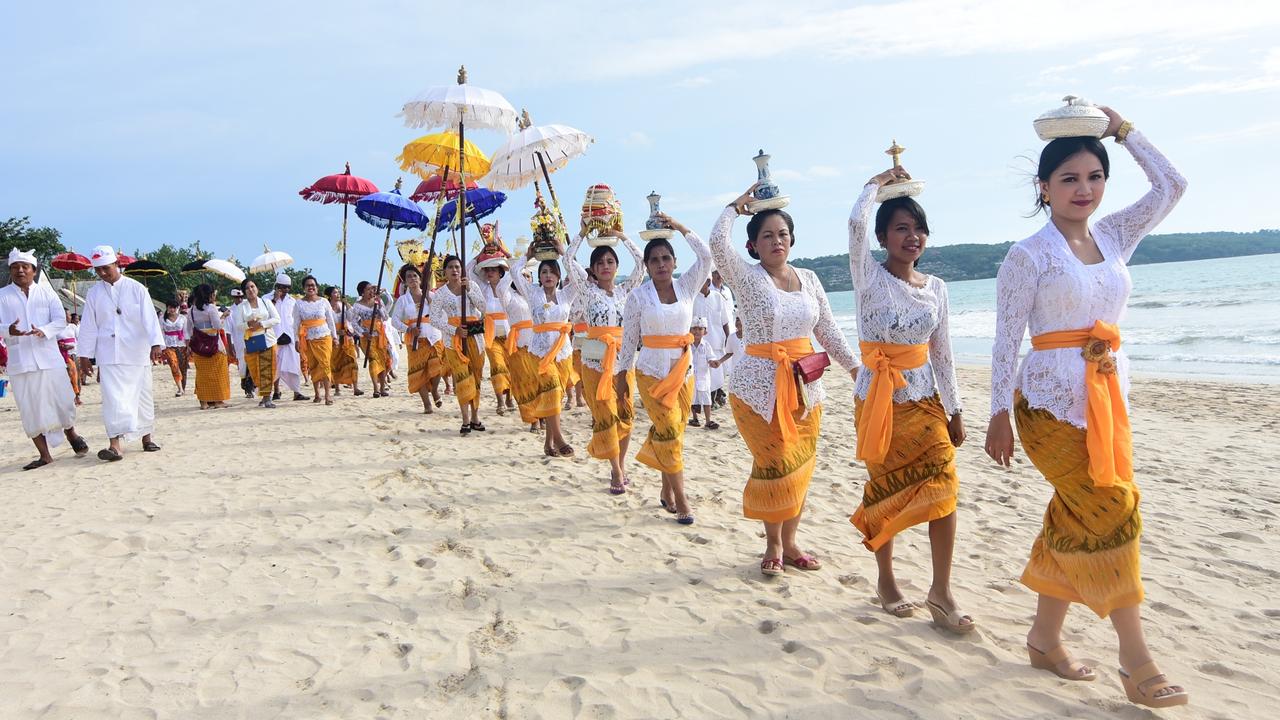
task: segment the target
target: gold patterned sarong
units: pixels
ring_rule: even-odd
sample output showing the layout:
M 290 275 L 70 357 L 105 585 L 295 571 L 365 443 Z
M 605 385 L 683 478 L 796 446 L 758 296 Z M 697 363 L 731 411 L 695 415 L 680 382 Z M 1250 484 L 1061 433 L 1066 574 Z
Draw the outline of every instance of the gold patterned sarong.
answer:
M 891 435 L 883 462 L 865 461 L 869 477 L 864 487 L 862 502 L 850 520 L 862 532 L 864 545 L 874 552 L 902 531 L 915 525 L 947 517 L 955 511 L 958 491 L 958 478 L 955 467 L 955 451 L 948 432 L 948 418 L 938 396 L 892 405 Z M 855 400 L 855 423 L 868 406 L 862 400 Z
M 1045 514 L 1042 531 L 1036 539 L 1021 581 L 1036 593 L 1086 605 L 1102 618 L 1114 609 L 1139 605 L 1145 597 L 1140 575 L 1139 541 L 1142 525 L 1139 509 L 1140 491 L 1134 483 L 1118 478 L 1109 486 L 1098 486 L 1091 476 L 1086 431 L 1056 418 L 1048 410 L 1031 408 L 1025 398 L 1016 393 L 1014 411 L 1019 438 L 1028 457 L 1055 489 Z
M 461 354 L 452 346 L 446 346 L 444 350 L 445 363 L 452 375 L 455 395 L 460 405 L 468 405 L 478 399 L 479 387 L 478 383 L 483 371 L 484 354 L 479 351 L 475 336 L 468 336 L 465 340 L 455 335 L 455 339 L 465 350 L 465 355 Z
M 752 455 L 753 463 L 743 494 L 743 513 L 745 517 L 772 523 L 784 522 L 798 516 L 803 508 L 814 469 L 822 411 L 820 406 L 813 408 L 807 417 L 802 417 L 804 407 L 796 408 L 791 415 L 796 436 L 793 440 L 785 440 L 777 408 L 768 424 L 751 406 L 730 394 L 730 405 L 738 428 Z
M 689 419 L 693 393 L 693 377 L 687 377 L 674 394 L 659 397 L 654 391 L 655 386 L 659 386 L 664 380 L 639 372 L 636 376 L 642 402 L 652 423 L 645 441 L 636 456 L 638 461 L 656 470 L 666 473 L 678 473 L 683 471 L 682 447 L 685 430 Z M 671 407 L 666 406 L 668 396 L 671 400 Z
M 331 373 L 334 385 L 354 385 L 357 374 L 357 350 L 355 342 L 349 337 L 343 337 L 339 346 L 331 347 Z
M 195 391 L 198 400 L 205 403 L 224 402 L 230 399 L 229 367 L 228 356 L 225 352 L 219 352 L 209 358 L 191 352 L 196 370 Z M 208 335 L 222 335 L 220 331 L 208 331 L 201 329 L 197 332 L 203 332 Z
M 489 361 L 490 379 L 495 395 L 501 398 L 502 394 L 509 391 L 511 387 L 511 382 L 508 359 L 506 336 L 494 338 L 486 338 L 486 352 Z M 486 315 L 486 321 L 490 315 Z
M 304 346 L 305 350 L 304 358 L 307 362 L 307 369 L 313 385 L 320 382 L 331 381 L 333 376 L 332 370 L 333 340 L 331 336 L 326 336 L 322 338 L 307 341 Z
M 275 380 L 275 363 L 276 347 L 273 345 L 264 351 L 253 353 L 246 353 L 245 361 L 248 365 L 248 371 L 257 387 L 260 398 L 270 398 L 273 393 L 273 387 Z
M 427 342 L 426 338 L 420 338 L 414 350 L 414 335 L 407 331 L 404 335 L 404 342 L 408 355 L 408 376 L 407 381 L 409 394 L 416 394 L 428 387 L 431 381 L 443 376 L 443 342 L 439 341 L 433 344 Z
M 587 449 L 592 457 L 605 460 L 619 457 L 621 439 L 630 436 L 634 419 L 634 404 L 635 374 L 634 370 L 626 372 L 628 390 L 625 397 L 618 398 L 612 390 L 615 380 L 613 376 L 604 379 L 601 372 L 584 363 L 582 367 L 582 376 L 585 398 L 592 415 L 592 437 Z M 609 383 L 611 402 L 601 400 L 596 396 L 601 382 Z
M 541 399 L 542 394 L 549 394 L 551 401 L 546 407 L 559 407 L 558 384 L 554 383 L 543 389 L 544 382 L 537 372 L 538 360 L 525 348 L 517 348 L 508 355 L 512 394 L 516 401 L 522 420 L 529 424 L 536 423 L 540 418 L 549 416 L 552 412 L 541 416 L 534 411 L 547 401 Z M 553 374 L 557 379 L 559 374 Z

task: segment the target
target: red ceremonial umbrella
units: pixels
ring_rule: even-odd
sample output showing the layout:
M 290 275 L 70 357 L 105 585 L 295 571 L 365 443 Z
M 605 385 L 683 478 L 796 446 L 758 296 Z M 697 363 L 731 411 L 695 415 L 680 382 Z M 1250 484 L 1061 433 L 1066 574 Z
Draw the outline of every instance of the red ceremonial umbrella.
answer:
M 437 173 L 420 182 L 409 198 L 415 202 L 436 201 L 443 193 L 445 198 L 451 200 L 457 197 L 460 187 L 455 174 L 449 178 L 447 182 L 442 179 L 442 175 Z M 465 186 L 468 191 L 477 189 L 479 185 L 473 180 L 468 179 Z
M 137 259 L 122 253 L 117 253 L 117 266 L 122 269 L 125 268 L 136 261 Z
M 340 203 L 343 207 L 342 239 L 340 245 L 342 253 L 342 294 L 345 299 L 347 241 L 348 206 L 354 204 L 361 198 L 378 192 L 376 185 L 369 180 L 351 175 L 350 164 L 346 163 L 344 172 L 340 174 L 330 175 L 321 178 L 311 185 L 301 190 L 298 194 L 305 200 L 327 204 Z M 340 325 L 345 326 L 345 300 Z
M 71 277 L 73 300 L 73 312 L 76 312 L 78 298 L 75 286 L 75 272 L 88 270 L 91 266 L 91 262 L 85 256 L 72 252 L 67 252 L 55 256 L 50 263 L 53 268 L 70 272 Z

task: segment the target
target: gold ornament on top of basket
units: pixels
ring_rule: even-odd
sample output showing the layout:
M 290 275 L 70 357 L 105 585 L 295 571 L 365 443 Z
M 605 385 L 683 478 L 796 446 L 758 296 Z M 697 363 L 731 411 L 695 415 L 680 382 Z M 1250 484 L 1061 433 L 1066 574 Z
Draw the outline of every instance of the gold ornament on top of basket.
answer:
M 477 268 L 484 269 L 492 267 L 507 268 L 508 264 L 507 258 L 511 256 L 503 244 L 498 228 L 498 221 L 491 224 L 487 223 L 479 227 L 482 245 L 475 259 Z
M 563 236 L 564 230 L 553 212 L 547 208 L 540 190 L 538 190 L 534 201 L 535 213 L 532 217 L 530 224 L 533 235 L 531 244 L 534 249 L 534 257 L 539 260 L 555 260 L 560 256 L 556 248 L 558 238 Z
M 596 184 L 587 189 L 582 209 L 582 220 L 587 236 L 587 244 L 592 247 L 615 246 L 618 241 L 618 237 L 603 234 L 613 232 L 621 232 L 623 228 L 623 215 L 621 207 L 612 190 L 607 184 Z

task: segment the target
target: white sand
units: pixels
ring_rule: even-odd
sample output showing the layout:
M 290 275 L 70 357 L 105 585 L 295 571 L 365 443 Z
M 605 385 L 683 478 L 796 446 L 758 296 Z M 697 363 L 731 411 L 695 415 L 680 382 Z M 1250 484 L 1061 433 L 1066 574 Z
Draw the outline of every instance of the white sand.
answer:
M 851 385 L 834 379 L 802 541 L 827 563 L 823 571 L 770 580 L 760 577 L 761 527 L 741 517 L 740 493 L 750 460 L 727 411 L 718 411 L 721 430 L 690 429 L 687 439 L 688 486 L 699 521 L 686 529 L 658 507 L 658 475 L 632 462 L 635 490 L 619 499 L 607 494 L 607 464 L 585 458 L 589 416 L 577 409 L 565 421 L 578 458 L 548 460 L 516 417 L 497 418 L 486 387 L 485 433 L 459 438 L 455 403 L 425 419 L 398 380 L 392 399 L 341 397 L 333 408 L 289 401 L 268 413 L 237 397 L 231 410 L 199 411 L 194 397 L 173 398 L 167 370 L 156 369 L 160 454 L 130 451 L 120 464 L 73 458 L 64 444 L 51 467 L 26 473 L 18 468 L 34 456 L 9 397 L 0 402 L 0 718 L 669 718 L 673 717 L 920 718 L 1151 717 L 1125 700 L 1115 673 L 1115 639 L 1109 623 L 1078 607 L 1069 615 L 1066 639 L 1080 656 L 1098 662 L 1099 682 L 1071 684 L 1028 668 L 1022 642 L 1036 599 L 1017 579 L 1051 490 L 1024 459 L 1009 473 L 993 467 L 981 450 L 987 408 L 985 370 L 961 371 L 970 440 L 959 452 L 962 493 L 954 585 L 959 602 L 981 623 L 977 635 L 957 639 L 931 627 L 924 612 L 904 621 L 885 615 L 874 602 L 875 564 L 846 518 L 858 504 L 865 472 L 853 460 Z M 1133 392 L 1137 472 L 1143 492 L 1148 638 L 1164 669 L 1192 692 L 1192 707 L 1166 713 L 1181 718 L 1267 717 L 1275 713 L 1280 662 L 1280 487 L 1280 400 L 1274 387 L 1142 379 Z M 910 598 L 921 601 L 930 581 L 927 534 L 916 527 L 898 541 L 899 575 Z M 80 424 L 94 451 L 103 446 L 98 387 L 90 385 Z M 246 439 L 265 433 L 275 442 L 254 447 Z M 640 417 L 636 447 L 648 427 Z

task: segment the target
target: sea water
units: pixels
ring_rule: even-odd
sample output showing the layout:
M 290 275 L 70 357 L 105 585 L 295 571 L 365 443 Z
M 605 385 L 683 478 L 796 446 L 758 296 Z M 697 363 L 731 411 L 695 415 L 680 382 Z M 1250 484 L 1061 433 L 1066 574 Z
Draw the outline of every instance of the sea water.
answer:
M 1263 383 L 1280 383 L 1280 254 L 1132 266 L 1133 291 L 1120 326 L 1123 345 L 1130 358 L 1133 371 L 1140 374 Z M 952 345 L 958 363 L 988 365 L 995 331 L 995 279 L 948 283 Z M 851 342 L 856 345 L 855 298 L 853 292 L 836 292 L 829 295 L 834 317 Z M 1029 337 L 1023 343 L 1024 353 L 1030 347 Z

